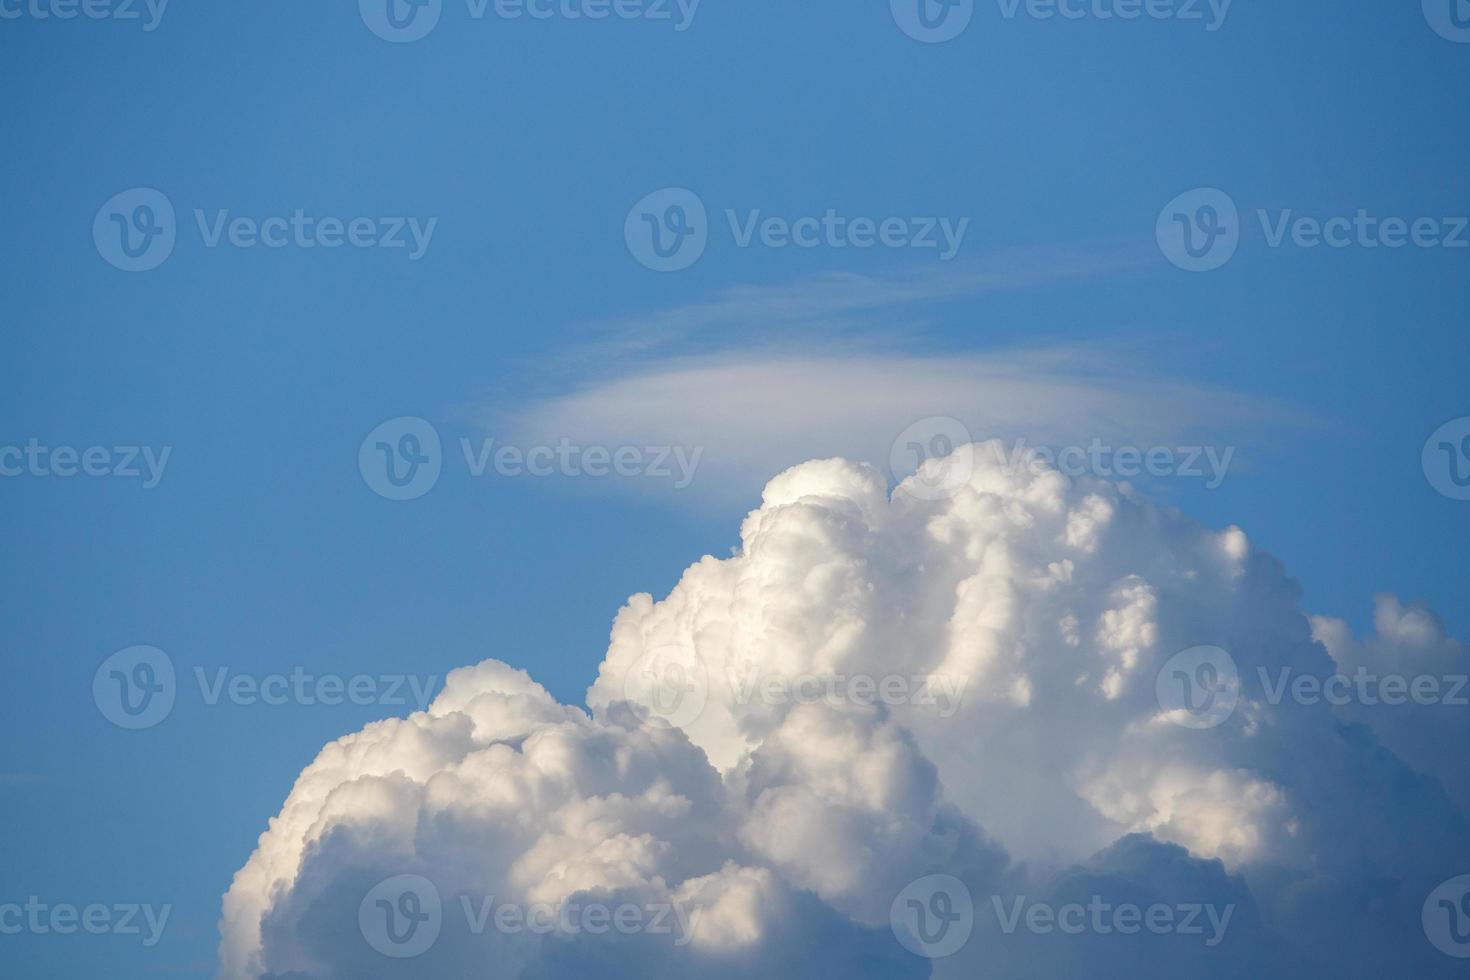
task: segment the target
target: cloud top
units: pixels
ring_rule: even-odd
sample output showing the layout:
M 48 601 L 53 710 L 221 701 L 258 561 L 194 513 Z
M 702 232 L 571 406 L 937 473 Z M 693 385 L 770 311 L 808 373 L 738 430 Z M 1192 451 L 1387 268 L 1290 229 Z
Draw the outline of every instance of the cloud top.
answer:
M 1069 478 L 1044 465 L 1008 466 L 993 445 L 971 445 L 925 467 L 893 490 L 876 468 L 837 459 L 804 463 L 771 479 L 733 557 L 695 562 L 665 599 L 634 595 L 616 618 L 607 655 L 582 709 L 560 705 L 524 673 L 491 661 L 454 672 L 428 712 L 377 723 L 331 744 L 306 771 L 225 898 L 220 954 L 225 978 L 456 975 L 479 968 L 514 977 L 747 975 L 956 976 L 1029 976 L 1098 969 L 1154 976 L 1447 975 L 1454 962 L 1427 940 L 1420 904 L 1468 852 L 1461 768 L 1433 740 L 1463 733 L 1459 715 L 1413 710 L 1390 716 L 1368 706 L 1281 696 L 1280 672 L 1325 680 L 1344 667 L 1463 671 L 1466 653 L 1428 611 L 1380 599 L 1376 637 L 1358 641 L 1341 623 L 1304 616 L 1296 584 L 1237 527 L 1214 532 L 1106 481 Z M 625 930 L 561 918 L 544 932 L 506 927 L 492 912 L 504 906 L 544 924 L 573 906 L 624 915 Z M 435 941 L 409 959 L 373 933 L 382 918 L 402 933 L 437 907 Z M 941 955 L 933 937 L 964 919 L 965 940 Z M 1170 931 L 1127 930 L 1132 908 Z M 405 889 L 374 899 L 374 888 L 408 879 L 429 884 Z

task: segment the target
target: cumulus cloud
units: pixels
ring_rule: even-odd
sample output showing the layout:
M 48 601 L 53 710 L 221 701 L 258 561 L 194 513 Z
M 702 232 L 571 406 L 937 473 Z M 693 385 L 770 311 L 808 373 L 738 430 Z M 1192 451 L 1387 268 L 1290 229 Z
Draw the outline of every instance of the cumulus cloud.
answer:
M 225 897 L 220 955 L 224 978 L 660 976 L 1047 977 L 1070 975 L 1331 977 L 1450 976 L 1460 964 L 1436 947 L 1425 897 L 1470 858 L 1463 775 L 1442 740 L 1464 736 L 1463 715 L 1309 698 L 1279 684 L 1281 673 L 1324 679 L 1346 669 L 1449 674 L 1466 658 L 1429 611 L 1380 598 L 1375 636 L 1360 641 L 1341 623 L 1302 614 L 1297 585 L 1237 527 L 1212 531 L 1114 484 L 1006 462 L 993 445 L 965 445 L 893 488 L 875 467 L 835 459 L 805 463 L 775 477 L 743 524 L 737 553 L 694 563 L 664 599 L 635 595 L 619 613 L 585 709 L 558 704 L 527 675 L 492 661 L 454 672 L 429 711 L 373 724 L 328 746 L 304 773 Z
M 1395 596 L 1379 595 L 1374 603 L 1374 634 L 1360 641 L 1343 621 L 1328 617 L 1312 617 L 1313 635 L 1326 647 L 1334 661 L 1333 677 L 1343 678 L 1337 685 L 1323 684 L 1322 698 L 1335 704 L 1343 718 L 1366 725 L 1387 747 L 1416 768 L 1437 778 L 1464 811 L 1470 812 L 1470 769 L 1446 747 L 1470 745 L 1470 647 L 1448 636 L 1436 613 L 1421 605 L 1406 605 Z

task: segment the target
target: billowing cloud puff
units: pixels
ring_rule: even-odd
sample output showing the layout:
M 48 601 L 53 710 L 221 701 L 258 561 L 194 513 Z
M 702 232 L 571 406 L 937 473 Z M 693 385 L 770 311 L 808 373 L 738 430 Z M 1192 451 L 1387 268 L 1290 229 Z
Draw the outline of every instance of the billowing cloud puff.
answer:
M 1323 689 L 1322 698 L 1337 705 L 1343 718 L 1367 725 L 1390 750 L 1416 768 L 1437 778 L 1463 811 L 1470 812 L 1470 768 L 1453 748 L 1470 745 L 1470 648 L 1448 636 L 1435 613 L 1421 606 L 1406 606 L 1394 596 L 1377 596 L 1374 612 L 1375 634 L 1359 642 L 1344 622 L 1326 617 L 1312 618 L 1313 635 L 1326 647 L 1335 662 L 1336 675 L 1344 680 Z
M 462 976 L 471 968 L 512 976 L 556 976 L 580 963 L 616 977 L 608 958 L 632 975 L 739 976 L 805 963 L 814 971 L 831 963 L 829 945 L 889 976 L 923 975 L 921 969 L 892 944 L 885 911 L 868 926 L 820 903 L 767 866 L 745 860 L 740 836 L 757 828 L 700 751 L 675 729 L 645 723 L 624 705 L 595 722 L 579 710 L 560 706 L 522 672 L 489 662 L 454 672 L 428 712 L 378 723 L 328 746 L 305 772 L 224 901 L 222 955 L 224 977 L 317 977 Z M 865 713 L 841 733 L 837 722 L 817 726 L 835 739 L 852 736 L 873 745 L 900 744 L 891 758 L 868 767 L 871 791 L 915 798 L 898 822 L 912 850 L 928 846 L 925 861 L 963 862 L 967 848 L 988 857 L 979 842 L 951 829 L 965 824 L 956 813 L 940 815 L 933 769 L 902 744 L 903 733 Z M 411 959 L 393 957 L 388 931 L 408 932 L 413 918 L 433 914 L 437 939 Z M 787 808 L 814 822 L 841 812 L 841 801 L 802 793 L 789 799 Z M 362 906 L 383 883 L 396 883 L 383 894 L 400 921 L 363 927 Z M 774 770 L 762 782 L 775 790 L 799 774 L 783 770 L 802 763 L 801 753 L 772 752 Z M 889 875 L 900 882 L 917 871 L 917 854 Z M 835 865 L 848 860 L 840 845 L 825 855 Z M 851 831 L 861 844 L 876 830 L 855 825 Z M 927 815 L 935 831 L 912 830 Z M 410 892 L 413 907 L 396 904 Z
M 1467 656 L 1428 611 L 1380 598 L 1375 636 L 1359 642 L 1343 624 L 1302 614 L 1296 585 L 1236 527 L 1213 532 L 1104 481 L 1078 481 L 984 443 L 930 463 L 891 492 L 876 469 L 835 459 L 803 464 L 772 479 L 732 558 L 696 562 L 664 600 L 635 595 L 619 614 L 586 710 L 559 705 L 526 675 L 493 661 L 455 672 L 428 712 L 378 723 L 328 746 L 304 773 L 224 900 L 223 977 L 512 976 L 997 976 L 1450 976 L 1459 909 L 1425 901 L 1440 882 L 1470 870 L 1465 771 L 1443 740 L 1464 741 L 1466 707 L 1380 704 L 1309 695 L 1345 672 L 1463 674 Z

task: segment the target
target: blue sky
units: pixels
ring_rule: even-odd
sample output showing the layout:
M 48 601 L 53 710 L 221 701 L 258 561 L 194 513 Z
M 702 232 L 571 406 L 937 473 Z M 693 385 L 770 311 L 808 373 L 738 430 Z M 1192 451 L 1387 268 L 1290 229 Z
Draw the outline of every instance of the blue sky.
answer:
M 169 930 L 155 949 L 121 937 L 5 936 L 5 958 L 16 976 L 203 975 L 212 973 L 220 897 L 299 772 L 325 742 L 391 712 L 380 705 L 205 705 L 191 672 L 438 675 L 489 656 L 528 669 L 563 702 L 579 703 L 605 650 L 611 618 L 632 592 L 662 596 L 701 554 L 727 555 L 756 496 L 699 482 L 672 495 L 631 492 L 617 481 L 471 477 L 456 456 L 459 439 L 502 436 L 501 420 L 552 417 L 567 396 L 685 361 L 729 366 L 753 356 L 975 359 L 1066 350 L 1067 365 L 1110 364 L 1130 391 L 1180 384 L 1160 412 L 1199 408 L 1191 430 L 1237 447 L 1235 468 L 1219 488 L 1167 480 L 1157 494 L 1210 526 L 1240 525 L 1304 586 L 1303 607 L 1366 628 L 1376 591 L 1427 601 L 1456 636 L 1470 635 L 1463 557 L 1470 548 L 1470 505 L 1434 492 L 1419 459 L 1431 431 L 1468 414 L 1470 249 L 1272 246 L 1255 213 L 1451 220 L 1470 211 L 1469 47 L 1438 36 L 1416 4 L 1235 3 L 1219 30 L 1183 20 L 1038 19 L 980 2 L 965 33 L 941 45 L 906 37 L 885 4 L 703 3 L 686 31 L 668 21 L 475 18 L 448 0 L 437 27 L 413 44 L 380 40 L 348 4 L 168 5 L 155 31 L 125 20 L 15 18 L 0 20 L 0 167 L 3 445 L 173 447 L 161 481 L 26 475 L 1 480 L 3 655 L 10 681 L 0 767 L 0 895 L 85 903 L 173 903 Z M 740 247 L 724 213 L 969 219 L 957 256 L 907 248 Z M 208 246 L 193 212 L 210 216 L 438 219 L 426 249 Z M 89 693 L 95 670 L 115 650 L 156 645 L 188 676 L 171 717 L 147 731 L 123 732 L 100 715 Z M 444 473 L 429 495 L 398 503 L 373 493 L 358 470 L 358 446 L 377 424 L 402 415 L 428 419 L 446 442 Z M 1195 274 L 1172 266 L 1154 239 L 1161 208 L 1191 188 L 1221 188 L 1240 210 L 1238 251 L 1221 269 Z M 159 268 L 133 274 L 113 268 L 93 243 L 93 220 L 112 195 L 140 186 L 162 191 L 177 212 L 177 244 Z M 640 266 L 623 237 L 633 203 L 668 186 L 691 189 L 708 210 L 708 248 L 688 270 L 660 273 Z M 1230 392 L 1224 416 L 1204 393 Z

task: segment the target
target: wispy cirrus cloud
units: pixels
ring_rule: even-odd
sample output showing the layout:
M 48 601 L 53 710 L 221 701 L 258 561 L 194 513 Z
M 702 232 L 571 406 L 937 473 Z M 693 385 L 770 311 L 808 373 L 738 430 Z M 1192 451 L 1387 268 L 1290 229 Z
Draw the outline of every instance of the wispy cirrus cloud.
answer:
M 922 327 L 928 315 L 921 308 L 968 297 L 1095 280 L 1129 274 L 1147 267 L 1154 256 L 1141 248 L 1110 245 L 1087 247 L 1044 247 L 1008 250 L 938 268 L 920 266 L 880 275 L 834 271 L 775 285 L 734 285 L 706 300 L 607 319 L 591 325 L 591 341 L 568 355 L 590 366 L 616 364 L 641 355 L 661 358 L 687 351 L 686 345 L 696 340 L 700 352 L 753 345 L 829 342 L 846 335 L 870 343 L 892 331 L 898 323 Z
M 1038 248 L 995 253 L 959 267 L 911 269 L 885 275 L 830 273 L 776 285 L 730 287 L 706 300 L 592 324 L 589 339 L 554 360 L 557 376 L 580 380 L 546 388 L 528 403 L 475 405 L 468 413 L 474 423 L 505 446 L 677 447 L 683 464 L 669 478 L 584 481 L 590 488 L 680 491 L 682 501 L 749 501 L 769 475 L 805 459 L 839 456 L 882 464 L 896 480 L 914 471 L 918 458 L 899 459 L 907 443 L 1000 438 L 1016 446 L 1212 446 L 1222 455 L 1243 443 L 1263 444 L 1271 432 L 1312 424 L 1302 413 L 1281 402 L 1159 373 L 1139 340 L 957 349 L 927 343 L 930 322 L 956 301 L 974 302 L 988 294 L 1114 281 L 1144 267 L 1152 257 L 1136 249 L 1112 245 L 1087 248 Z

